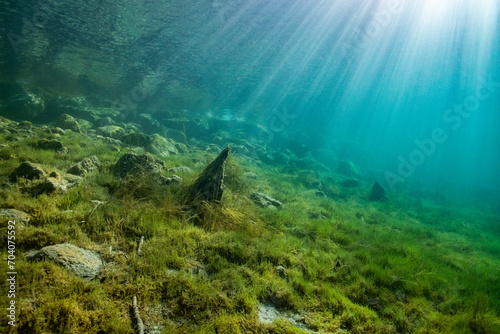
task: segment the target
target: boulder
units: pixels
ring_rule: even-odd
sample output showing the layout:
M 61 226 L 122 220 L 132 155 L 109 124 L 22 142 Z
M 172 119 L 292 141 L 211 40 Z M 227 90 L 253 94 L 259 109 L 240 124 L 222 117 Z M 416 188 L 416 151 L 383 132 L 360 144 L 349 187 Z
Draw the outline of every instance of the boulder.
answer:
M 151 140 L 149 144 L 146 149 L 147 151 L 160 157 L 168 157 L 172 154 L 173 156 L 179 153 L 174 141 L 167 139 L 163 137 L 158 134 L 154 134 L 150 136 Z
M 77 247 L 71 244 L 66 243 L 64 244 L 58 244 L 42 248 L 41 250 L 30 253 L 27 257 L 28 260 L 40 260 L 46 258 L 48 258 L 70 270 L 75 275 L 82 278 L 91 280 L 97 276 L 104 263 L 98 253 Z
M 96 133 L 104 137 L 110 137 L 108 138 L 118 139 L 124 135 L 126 131 L 122 128 L 118 126 L 114 125 L 107 125 L 109 126 L 104 126 L 97 128 Z
M 16 221 L 16 223 L 25 223 L 23 224 L 29 223 L 30 219 L 30 215 L 24 212 L 14 209 L 0 208 L 0 216 L 2 219 Z
M 188 191 L 185 198 L 187 203 L 199 202 L 208 201 L 206 202 L 215 201 L 220 201 L 222 197 L 223 191 L 222 185 L 223 185 L 225 163 L 228 157 L 230 149 L 231 148 L 227 147 L 208 165 Z
M 68 169 L 67 173 L 79 176 L 84 176 L 96 170 L 100 165 L 100 163 L 98 159 L 94 154 L 93 156 L 87 157 L 83 159 L 75 165 Z
M 340 185 L 346 188 L 355 188 L 359 186 L 360 184 L 358 180 L 354 179 L 346 179 L 340 183 Z
M 351 161 L 347 160 L 342 160 L 338 162 L 337 172 L 346 176 L 350 176 L 350 177 L 359 175 L 359 172 L 356 166 Z
M 61 115 L 60 115 L 58 119 L 56 120 L 55 125 L 57 127 L 64 129 L 68 129 L 72 131 L 77 133 L 81 133 L 83 131 L 81 131 L 79 123 L 77 122 L 75 118 L 65 113 Z
M 259 192 L 255 192 L 251 194 L 250 199 L 255 203 L 261 207 L 273 209 L 281 208 L 283 205 L 281 202 L 265 194 Z
M 165 168 L 164 162 L 148 153 L 140 155 L 133 153 L 127 153 L 121 157 L 113 167 L 113 171 L 114 175 L 120 177 L 124 177 L 128 175 L 132 175 L 142 173 L 146 173 L 155 175 L 159 177 Z
M 126 134 L 120 137 L 120 141 L 127 145 L 142 147 L 146 147 L 151 144 L 151 140 L 150 136 L 140 133 L 129 133 L 131 134 Z
M 31 180 L 35 179 L 39 179 L 46 176 L 45 172 L 43 170 L 39 165 L 30 162 L 24 161 L 26 162 L 21 163 L 13 172 L 10 176 L 11 181 L 15 182 L 19 178 L 23 178 Z
M 38 146 L 40 149 L 57 151 L 58 152 L 64 152 L 65 150 L 64 146 L 63 145 L 59 140 L 55 139 L 53 139 L 49 140 L 44 138 L 38 141 Z
M 51 194 L 56 192 L 63 193 L 69 189 L 77 185 L 82 179 L 82 178 L 73 175 L 69 175 L 63 179 L 58 173 L 53 172 L 43 183 L 36 184 L 32 189 L 32 193 L 36 196 L 43 194 Z
M 377 182 L 376 181 L 372 188 L 369 199 L 371 201 L 383 201 L 387 199 L 386 193 L 382 186 Z
M 184 173 L 191 173 L 192 171 L 189 167 L 185 166 L 178 166 L 180 167 L 175 167 L 168 169 L 168 172 L 177 173 L 179 172 Z

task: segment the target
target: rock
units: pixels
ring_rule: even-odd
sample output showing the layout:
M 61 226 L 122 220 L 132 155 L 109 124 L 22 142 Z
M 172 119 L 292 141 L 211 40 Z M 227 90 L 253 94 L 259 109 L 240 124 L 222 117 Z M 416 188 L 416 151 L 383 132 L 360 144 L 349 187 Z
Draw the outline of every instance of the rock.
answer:
M 82 278 L 91 280 L 97 276 L 104 263 L 98 253 L 77 247 L 71 244 L 66 243 L 64 244 L 58 244 L 45 247 L 38 251 L 30 253 L 27 257 L 28 260 L 40 260 L 46 258 L 48 258 L 70 270 L 75 275 Z
M 229 154 L 230 148 L 227 147 L 208 165 L 188 191 L 184 200 L 188 203 L 207 201 L 220 201 L 222 197 L 223 191 L 224 166 Z
M 176 175 L 173 175 L 169 177 L 160 176 L 159 183 L 162 185 L 170 185 L 174 183 L 180 183 L 183 181 L 182 178 Z
M 109 126 L 105 126 L 97 128 L 96 133 L 104 137 L 110 137 L 108 138 L 118 139 L 125 134 L 125 130 L 122 128 L 118 126 L 114 125 L 107 125 Z
M 2 92 L 1 95 L 9 95 L 0 106 L 0 113 L 4 116 L 16 121 L 27 120 L 33 120 L 44 114 L 45 110 L 45 102 L 37 93 L 31 92 L 25 87 L 21 85 L 14 85 L 17 87 L 12 87 L 8 89 L 9 93 Z
M 0 208 L 0 217 L 2 217 L 2 219 L 16 221 L 16 223 L 20 223 L 25 224 L 29 223 L 30 219 L 30 215 L 24 212 L 14 209 L 12 209 Z
M 279 266 L 275 267 L 275 270 L 279 276 L 280 277 L 284 279 L 288 278 L 287 277 L 286 269 L 282 266 Z
M 188 146 L 182 143 L 179 143 L 175 142 L 175 146 L 177 149 L 179 153 L 184 154 L 189 152 Z
M 81 133 L 82 132 L 78 123 L 75 118 L 65 113 L 63 113 L 57 120 L 56 119 L 55 126 L 63 129 L 68 129 L 72 131 L 77 133 Z
M 339 184 L 342 186 L 348 188 L 355 188 L 359 186 L 359 181 L 355 179 L 346 179 Z
M 387 197 L 385 191 L 382 187 L 378 182 L 374 182 L 376 183 L 373 185 L 369 199 L 371 201 L 383 201 L 387 199 Z
M 135 119 L 134 121 L 138 123 L 140 125 L 144 132 L 149 133 L 153 133 L 158 132 L 161 128 L 160 123 L 149 114 L 143 113 L 144 114 L 139 114 Z
M 100 165 L 100 163 L 98 159 L 94 154 L 93 156 L 87 157 L 83 159 L 75 165 L 68 169 L 67 173 L 79 176 L 84 176 L 96 170 Z
M 357 168 L 351 161 L 347 160 L 342 160 L 338 162 L 337 172 L 346 176 L 355 176 L 359 175 L 359 172 Z
M 149 135 L 147 135 L 139 133 L 129 133 L 131 134 L 126 134 L 120 137 L 120 141 L 127 145 L 133 146 L 146 147 L 151 144 L 151 139 Z
M 35 185 L 32 189 L 33 195 L 37 196 L 41 194 L 51 194 L 56 192 L 63 193 L 69 189 L 77 185 L 83 178 L 76 176 L 72 175 L 68 175 L 63 179 L 58 173 L 54 172 L 45 180 L 45 182 Z
M 163 137 L 158 134 L 154 134 L 150 136 L 151 140 L 149 144 L 146 149 L 149 152 L 161 157 L 168 157 L 172 154 L 175 155 L 179 153 L 176 147 L 174 142 Z
M 38 141 L 38 146 L 40 149 L 51 150 L 60 152 L 64 152 L 65 150 L 64 146 L 63 145 L 59 140 L 55 139 L 53 139 L 49 140 L 44 138 Z
M 13 172 L 10 176 L 11 181 L 15 182 L 19 178 L 23 178 L 31 180 L 35 179 L 39 179 L 46 176 L 45 172 L 42 169 L 39 165 L 29 162 L 24 161 L 26 162 L 21 163 Z
M 279 319 L 283 319 L 289 322 L 293 326 L 297 327 L 303 331 L 313 333 L 314 331 L 308 326 L 304 322 L 304 317 L 297 313 L 292 311 L 285 312 L 281 312 L 275 304 L 270 302 L 267 302 L 260 305 L 259 310 L 259 321 L 264 324 L 270 324 Z
M 258 179 L 258 175 L 256 173 L 252 172 L 246 172 L 242 174 L 244 175 L 242 176 L 244 176 L 251 179 Z
M 253 192 L 250 197 L 254 202 L 255 203 L 261 207 L 274 209 L 281 208 L 283 205 L 280 201 L 276 200 L 265 194 L 257 192 Z
M 192 171 L 189 167 L 185 166 L 178 166 L 180 167 L 175 167 L 168 169 L 168 172 L 176 173 L 180 172 L 187 173 L 191 173 Z
M 130 174 L 131 175 L 142 173 L 152 174 L 159 177 L 163 171 L 165 167 L 163 161 L 155 157 L 148 153 L 140 155 L 133 153 L 127 153 L 121 157 L 113 167 L 113 171 L 114 175 L 120 177 L 124 177 Z
M 176 142 L 185 143 L 187 142 L 187 139 L 185 133 L 178 130 L 172 129 L 166 129 L 165 136 L 166 134 L 166 137 L 170 138 L 176 141 Z

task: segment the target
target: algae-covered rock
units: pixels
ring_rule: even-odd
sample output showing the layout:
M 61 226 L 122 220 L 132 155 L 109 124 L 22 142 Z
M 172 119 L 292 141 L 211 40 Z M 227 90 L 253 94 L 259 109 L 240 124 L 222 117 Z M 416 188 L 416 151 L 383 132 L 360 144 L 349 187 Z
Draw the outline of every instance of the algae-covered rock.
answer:
M 64 146 L 63 145 L 59 140 L 55 139 L 53 139 L 49 140 L 44 138 L 38 141 L 38 146 L 40 149 L 57 151 L 60 152 L 64 152 L 65 150 Z
M 350 176 L 350 177 L 359 175 L 359 172 L 357 168 L 354 164 L 354 163 L 348 160 L 342 160 L 338 162 L 338 165 L 337 172 L 346 176 Z
M 151 142 L 151 137 L 147 135 L 140 133 L 129 133 L 131 134 L 126 134 L 120 137 L 120 141 L 121 141 L 125 144 L 135 146 L 143 147 L 147 147 Z
M 102 136 L 105 137 L 109 137 L 114 139 L 118 139 L 124 135 L 126 131 L 122 128 L 118 126 L 114 125 L 109 125 L 107 126 L 99 127 L 96 131 L 97 134 Z
M 371 201 L 383 201 L 387 199 L 386 193 L 382 186 L 377 182 L 376 181 L 372 188 L 369 199 Z
M 261 207 L 275 209 L 280 208 L 284 205 L 281 202 L 265 194 L 258 192 L 253 192 L 250 197 L 254 203 L 255 203 Z
M 75 118 L 65 113 L 64 113 L 56 120 L 55 125 L 57 127 L 64 129 L 68 129 L 74 132 L 81 133 L 80 125 L 79 124 Z
M 167 139 L 163 137 L 158 134 L 154 134 L 150 136 L 150 142 L 147 148 L 147 151 L 161 157 L 169 157 L 172 153 L 172 155 L 176 155 L 179 153 L 174 141 Z
M 40 260 L 46 258 L 48 258 L 70 270 L 74 274 L 79 277 L 90 280 L 99 274 L 99 272 L 103 265 L 103 262 L 98 253 L 80 248 L 68 243 L 63 244 L 58 244 L 45 247 L 38 251 L 33 252 L 26 257 L 30 260 Z
M 96 170 L 100 165 L 100 163 L 98 159 L 94 154 L 93 156 L 87 157 L 83 159 L 75 165 L 68 169 L 67 173 L 79 176 L 86 175 Z
M 164 169 L 165 169 L 164 162 L 148 153 L 140 155 L 133 153 L 127 153 L 121 157 L 113 167 L 113 171 L 114 175 L 120 177 L 124 177 L 130 174 L 130 175 L 142 173 L 146 173 L 155 175 L 159 177 Z
M 21 163 L 13 172 L 10 176 L 11 181 L 15 182 L 19 178 L 23 178 L 31 180 L 36 179 L 38 179 L 46 176 L 46 175 L 42 168 L 37 164 L 25 161 L 25 162 Z
M 31 219 L 30 215 L 22 211 L 21 211 L 14 209 L 4 208 L 0 208 L 0 217 L 3 219 L 9 220 L 16 221 L 16 223 L 29 223 L 30 219 Z
M 230 149 L 228 146 L 217 157 L 217 158 L 210 163 L 201 174 L 189 190 L 186 196 L 186 202 L 190 203 L 208 201 L 206 202 L 215 201 L 220 201 L 223 194 L 222 184 L 223 185 L 225 163 L 228 157 Z

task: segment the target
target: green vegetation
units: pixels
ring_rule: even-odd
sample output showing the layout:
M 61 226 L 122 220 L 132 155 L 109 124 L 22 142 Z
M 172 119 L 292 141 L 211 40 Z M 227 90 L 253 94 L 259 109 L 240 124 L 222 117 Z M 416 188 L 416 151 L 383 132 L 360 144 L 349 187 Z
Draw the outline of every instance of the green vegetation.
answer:
M 342 199 L 319 197 L 306 186 L 311 182 L 305 175 L 289 174 L 274 166 L 257 166 L 237 154 L 230 157 L 226 169 L 226 187 L 222 205 L 206 204 L 203 223 L 196 224 L 179 199 L 214 154 L 200 151 L 163 159 L 167 168 L 185 165 L 193 169 L 193 173 L 180 173 L 184 181 L 179 185 L 161 186 L 148 180 L 147 176 L 121 180 L 111 175 L 111 167 L 127 149 L 113 150 L 105 143 L 69 131 L 59 138 L 68 149 L 67 153 L 39 150 L 35 144 L 40 139 L 57 137 L 35 127 L 32 136 L 13 141 L 14 135 L 0 134 L 0 141 L 9 145 L 0 149 L 0 207 L 18 209 L 33 216 L 29 224 L 17 226 L 18 326 L 14 329 L 1 322 L 1 333 L 135 333 L 130 311 L 133 296 L 137 295 L 142 318 L 150 332 L 156 327 L 158 333 L 296 333 L 308 332 L 283 319 L 270 324 L 259 323 L 260 303 L 271 303 L 282 310 L 301 314 L 309 330 L 326 333 L 500 333 L 500 237 L 491 232 L 497 218 L 487 212 L 471 208 L 445 208 L 430 201 L 411 203 L 403 198 L 393 198 L 384 203 L 367 202 L 367 188 L 357 191 L 352 190 Z M 20 180 L 15 185 L 8 181 L 9 174 L 24 160 L 39 163 L 46 172 L 57 171 L 62 174 L 78 160 L 95 154 L 102 163 L 100 170 L 89 175 L 80 183 L 63 194 L 32 196 L 22 190 L 32 181 Z M 51 261 L 27 262 L 22 258 L 31 250 L 63 242 L 98 251 L 108 264 L 94 281 L 84 281 Z M 284 209 L 272 210 L 258 207 L 249 200 L 251 191 L 261 191 L 285 203 Z M 259 179 L 246 179 L 242 174 L 248 171 L 258 173 Z M 286 267 L 286 279 L 277 274 L 276 266 Z M 136 254 L 137 241 L 144 238 L 141 256 Z M 6 246 L 6 234 L 2 233 L 2 244 Z M 6 298 L 1 298 L 1 307 L 5 309 Z M 97 206 L 91 200 L 107 202 Z M 6 258 L 6 247 L 2 247 L 2 257 Z

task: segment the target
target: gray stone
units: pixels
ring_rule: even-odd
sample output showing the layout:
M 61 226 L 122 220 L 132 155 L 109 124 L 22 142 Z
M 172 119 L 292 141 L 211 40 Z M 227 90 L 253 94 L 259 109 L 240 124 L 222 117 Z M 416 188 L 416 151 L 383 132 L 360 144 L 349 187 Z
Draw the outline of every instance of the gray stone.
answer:
M 242 174 L 244 175 L 244 176 L 248 178 L 254 179 L 258 179 L 258 175 L 256 173 L 252 172 L 246 172 Z
M 18 166 L 10 176 L 10 178 L 13 182 L 17 181 L 18 178 L 23 178 L 31 180 L 36 179 L 38 179 L 46 176 L 45 172 L 42 169 L 39 165 L 29 162 L 25 161 Z
M 95 252 L 77 247 L 71 244 L 66 243 L 64 244 L 58 244 L 45 247 L 38 251 L 33 252 L 26 257 L 30 260 L 42 260 L 40 259 L 48 258 L 70 270 L 74 274 L 79 277 L 90 280 L 96 277 L 103 265 L 103 262 L 100 256 Z
M 87 157 L 83 159 L 75 165 L 68 169 L 67 173 L 79 176 L 84 176 L 96 170 L 100 165 L 100 163 L 98 159 L 94 154 L 93 156 Z
M 24 212 L 14 209 L 12 209 L 0 208 L 0 217 L 7 220 L 12 220 L 16 221 L 16 223 L 20 222 L 25 224 L 29 223 L 30 219 L 30 215 Z
M 251 194 L 250 199 L 252 199 L 255 203 L 261 207 L 275 209 L 280 208 L 284 205 L 281 202 L 265 194 L 257 192 L 255 192 Z

